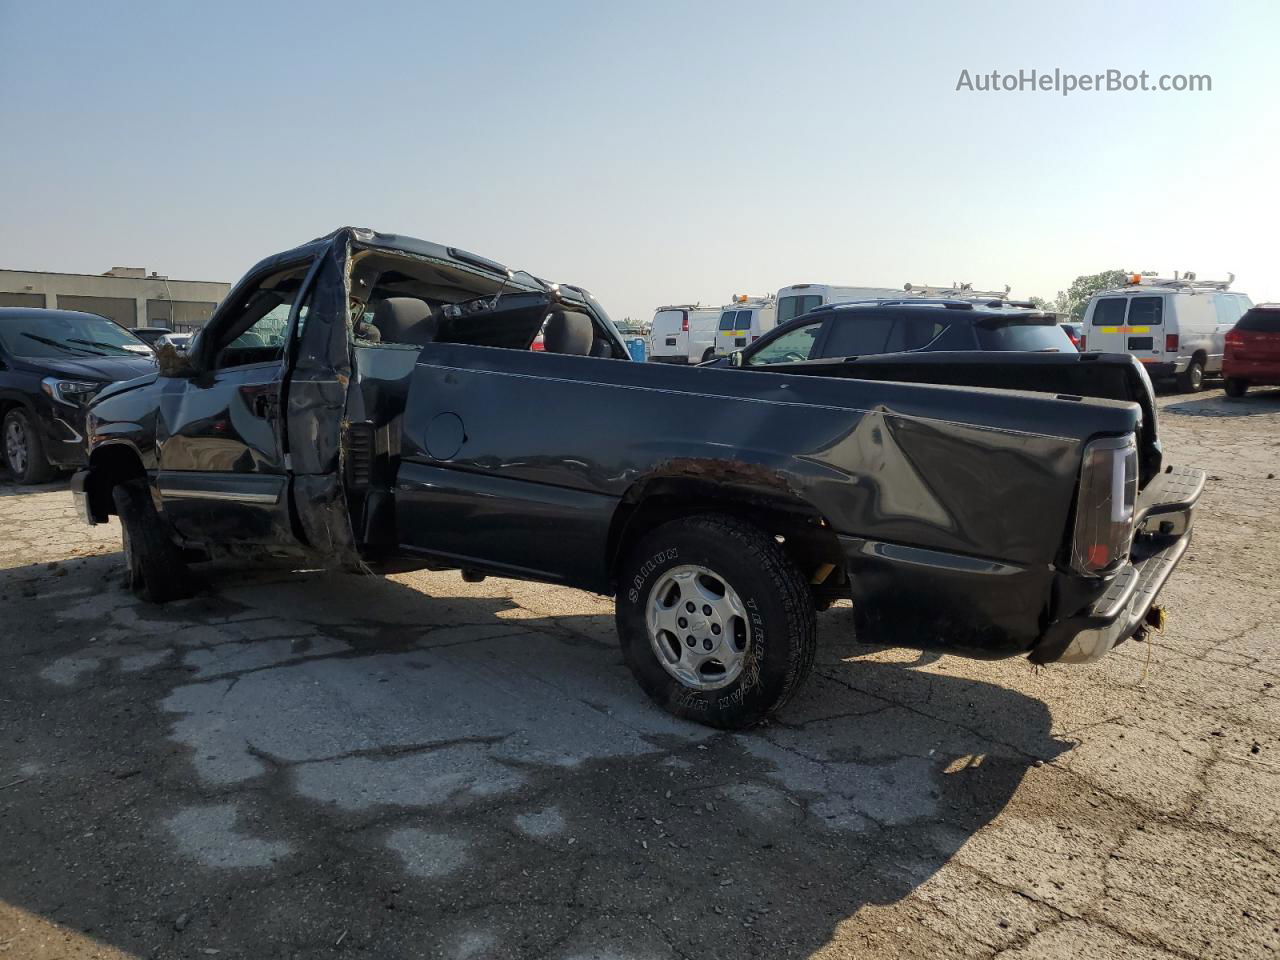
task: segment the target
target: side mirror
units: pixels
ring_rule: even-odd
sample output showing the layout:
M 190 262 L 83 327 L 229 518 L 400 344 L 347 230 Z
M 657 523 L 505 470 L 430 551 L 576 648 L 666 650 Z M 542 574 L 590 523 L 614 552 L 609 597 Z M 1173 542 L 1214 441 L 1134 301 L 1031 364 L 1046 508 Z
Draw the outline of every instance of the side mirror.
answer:
M 734 367 L 742 367 L 744 363 L 744 356 L 742 351 L 734 351 L 730 356 L 730 364 Z

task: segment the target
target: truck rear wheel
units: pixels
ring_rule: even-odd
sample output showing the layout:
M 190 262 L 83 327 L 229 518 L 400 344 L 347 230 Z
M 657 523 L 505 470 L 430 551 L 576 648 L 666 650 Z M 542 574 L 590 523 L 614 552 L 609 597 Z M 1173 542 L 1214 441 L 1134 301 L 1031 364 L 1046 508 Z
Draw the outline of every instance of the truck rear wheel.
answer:
M 816 621 L 810 589 L 803 575 L 774 539 L 758 528 L 724 515 L 701 515 L 668 522 L 648 534 L 630 549 L 621 564 L 616 619 L 624 658 L 641 687 L 657 703 L 677 716 L 723 729 L 740 729 L 756 724 L 786 703 L 811 671 L 816 649 Z
M 169 537 L 167 524 L 157 513 L 144 482 L 133 481 L 114 486 L 112 494 L 121 524 L 127 583 L 130 589 L 143 599 L 153 603 L 162 603 L 190 596 L 189 580 L 186 565 L 178 548 Z

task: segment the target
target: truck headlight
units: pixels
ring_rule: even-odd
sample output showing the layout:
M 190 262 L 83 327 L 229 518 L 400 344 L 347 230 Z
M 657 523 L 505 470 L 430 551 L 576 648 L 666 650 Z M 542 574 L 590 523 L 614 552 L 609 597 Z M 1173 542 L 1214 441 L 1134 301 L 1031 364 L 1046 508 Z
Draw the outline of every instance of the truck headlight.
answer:
M 77 408 L 86 406 L 101 388 L 102 384 L 94 382 L 87 382 L 61 379 L 52 377 L 42 379 L 42 389 L 50 397 L 58 403 Z
M 1085 447 L 1082 463 L 1071 556 L 1072 565 L 1078 572 L 1090 576 L 1099 576 L 1114 570 L 1127 558 L 1133 537 L 1138 475 L 1137 443 L 1134 434 L 1125 437 L 1094 440 Z

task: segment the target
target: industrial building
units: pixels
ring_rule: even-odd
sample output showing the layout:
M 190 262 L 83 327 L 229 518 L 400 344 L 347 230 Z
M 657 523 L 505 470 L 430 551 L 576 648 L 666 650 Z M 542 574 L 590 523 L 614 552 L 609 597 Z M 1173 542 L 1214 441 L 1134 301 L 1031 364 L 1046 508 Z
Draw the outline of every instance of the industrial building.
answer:
M 143 326 L 166 327 L 182 333 L 199 329 L 230 290 L 230 284 L 221 282 L 176 280 L 154 273 L 148 274 L 145 268 L 115 267 L 101 275 L 44 272 L 0 269 L 0 306 L 16 306 L 84 311 L 107 317 L 129 328 Z

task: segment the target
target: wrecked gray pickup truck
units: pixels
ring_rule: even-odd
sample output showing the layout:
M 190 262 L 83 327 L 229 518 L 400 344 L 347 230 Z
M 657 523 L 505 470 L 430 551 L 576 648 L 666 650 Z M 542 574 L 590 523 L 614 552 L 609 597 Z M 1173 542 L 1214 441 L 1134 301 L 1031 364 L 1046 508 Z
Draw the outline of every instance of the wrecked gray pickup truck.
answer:
M 553 285 L 462 250 L 348 227 L 257 264 L 222 303 L 185 357 L 162 355 L 159 373 L 103 389 L 88 411 L 89 466 L 73 478 L 73 492 L 88 523 L 120 517 L 130 579 L 143 596 L 161 602 L 186 592 L 186 562 L 214 556 L 293 553 L 346 569 L 460 569 L 468 579 L 492 574 L 553 582 L 613 595 L 624 657 L 647 694 L 676 714 L 720 727 L 748 726 L 782 705 L 805 679 L 815 657 L 816 610 L 850 597 L 860 637 L 985 657 L 1025 655 L 1037 663 L 1094 660 L 1159 616 L 1153 600 L 1189 544 L 1193 507 L 1204 480 L 1199 470 L 1162 468 L 1149 389 L 1142 402 L 983 388 L 983 367 L 969 357 L 962 387 L 946 383 L 948 367 L 913 370 L 834 363 L 797 373 L 682 368 L 632 362 L 601 306 L 580 288 Z M 1038 367 L 1029 381 L 1050 382 Z

